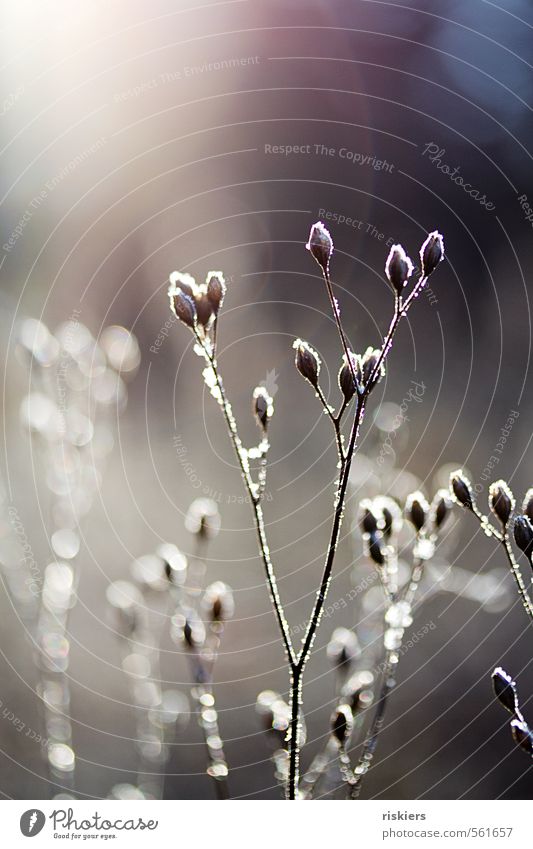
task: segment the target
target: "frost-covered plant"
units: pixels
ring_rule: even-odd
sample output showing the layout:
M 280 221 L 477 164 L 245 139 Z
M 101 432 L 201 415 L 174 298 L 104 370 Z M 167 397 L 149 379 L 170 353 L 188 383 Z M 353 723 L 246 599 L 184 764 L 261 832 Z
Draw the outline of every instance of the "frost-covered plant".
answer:
M 196 353 L 205 360 L 204 380 L 221 408 L 252 506 L 261 557 L 290 672 L 290 691 L 288 704 L 282 708 L 279 699 L 268 697 L 264 706 L 268 716 L 270 711 L 286 737 L 286 763 L 281 756 L 278 764 L 285 781 L 287 799 L 301 797 L 299 758 L 302 735 L 303 678 L 323 612 L 331 577 L 344 514 L 349 478 L 358 438 L 370 394 L 385 373 L 385 365 L 396 331 L 444 256 L 443 238 L 437 231 L 430 233 L 420 249 L 421 277 L 412 282 L 413 264 L 400 245 L 393 245 L 384 268 L 395 300 L 389 328 L 379 347 L 369 346 L 361 355 L 350 350 L 330 276 L 330 263 L 334 248 L 331 235 L 322 223 L 318 221 L 311 229 L 306 247 L 319 266 L 323 277 L 341 344 L 343 358 L 339 372 L 340 404 L 336 409 L 327 400 L 320 385 L 320 359 L 309 342 L 299 339 L 294 342 L 296 369 L 308 381 L 331 423 L 336 440 L 339 473 L 335 491 L 331 532 L 321 578 L 305 634 L 300 646 L 294 645 L 279 594 L 265 529 L 262 503 L 266 482 L 270 424 L 274 411 L 272 398 L 264 388 L 258 387 L 253 392 L 253 409 L 260 432 L 259 444 L 248 449 L 242 443 L 233 411 L 225 390 L 217 358 L 217 332 L 220 313 L 226 293 L 226 285 L 222 272 L 210 272 L 205 283 L 199 286 L 189 274 L 174 272 L 170 275 L 169 299 L 172 312 L 194 335 Z M 342 707 L 333 718 L 333 733 L 339 745 L 344 748 L 350 726 L 349 711 Z M 346 780 L 358 793 L 360 773 L 354 774 L 346 754 L 344 761 Z M 376 554 L 382 542 L 375 537 L 369 540 Z M 405 618 L 393 619 L 391 626 L 401 630 Z M 385 565 L 384 570 L 390 583 L 393 579 Z M 402 608 L 395 607 L 394 613 L 399 615 Z

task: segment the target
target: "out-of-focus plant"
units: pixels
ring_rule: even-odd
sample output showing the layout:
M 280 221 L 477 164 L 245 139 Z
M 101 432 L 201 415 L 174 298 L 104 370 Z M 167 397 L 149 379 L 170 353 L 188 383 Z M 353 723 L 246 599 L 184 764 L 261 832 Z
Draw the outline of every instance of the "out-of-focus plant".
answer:
M 265 530 L 262 502 L 266 483 L 270 425 L 274 410 L 272 398 L 264 387 L 257 387 L 252 394 L 253 411 L 260 431 L 260 439 L 256 446 L 247 449 L 242 443 L 233 411 L 225 390 L 217 358 L 217 335 L 220 312 L 227 292 L 223 272 L 209 272 L 205 284 L 197 284 L 189 274 L 174 272 L 170 275 L 169 299 L 172 312 L 193 334 L 196 352 L 205 362 L 203 378 L 222 411 L 252 507 L 262 561 L 290 673 L 290 690 L 288 704 L 273 693 L 262 694 L 259 707 L 270 721 L 279 741 L 279 732 L 285 735 L 286 751 L 277 749 L 277 770 L 285 784 L 287 798 L 293 800 L 302 797 L 299 764 L 302 730 L 303 677 L 324 609 L 340 535 L 353 458 L 370 394 L 385 373 L 385 365 L 397 329 L 424 288 L 429 277 L 444 258 L 443 239 L 437 231 L 430 233 L 420 249 L 421 275 L 416 281 L 412 280 L 414 265 L 400 245 L 393 245 L 386 262 L 385 272 L 393 294 L 393 312 L 389 327 L 379 348 L 369 347 L 360 355 L 350 349 L 330 277 L 330 263 L 334 248 L 331 235 L 320 221 L 312 226 L 306 247 L 320 267 L 340 341 L 343 357 L 339 373 L 340 403 L 337 409 L 331 406 L 320 385 L 320 359 L 308 341 L 297 339 L 294 343 L 296 369 L 308 381 L 331 424 L 337 448 L 339 474 L 335 490 L 331 533 L 321 579 L 306 630 L 300 647 L 294 645 L 279 594 Z M 393 548 L 383 536 L 384 526 L 368 532 L 368 541 L 390 599 L 390 653 L 394 652 L 398 637 L 405 627 L 411 589 L 407 599 L 396 599 Z M 346 746 L 351 730 L 350 708 L 340 705 L 332 719 L 332 737 L 341 752 L 345 779 L 354 796 L 358 794 L 375 733 L 363 751 L 364 762 L 352 769 Z M 413 586 L 416 590 L 418 572 L 422 572 L 423 544 L 433 543 L 425 538 L 420 540 L 413 570 Z
M 487 537 L 495 539 L 502 547 L 522 605 L 529 619 L 533 624 L 533 602 L 531 598 L 530 581 L 526 584 L 518 559 L 515 554 L 511 540 L 512 534 L 517 549 L 526 558 L 530 570 L 533 569 L 533 487 L 525 493 L 520 512 L 515 513 L 516 500 L 506 480 L 494 481 L 489 488 L 488 501 L 490 512 L 500 527 L 495 527 L 489 516 L 483 513 L 477 505 L 473 485 L 461 468 L 450 475 L 450 492 L 455 502 L 474 516 Z M 509 674 L 499 666 L 493 672 L 492 679 L 495 695 L 500 702 L 513 716 L 510 725 L 513 738 L 518 745 L 531 756 L 533 755 L 533 735 L 521 712 L 516 684 Z
M 39 673 L 38 692 L 43 704 L 47 763 L 52 782 L 65 790 L 74 791 L 76 758 L 70 714 L 70 691 L 68 673 L 70 658 L 69 618 L 77 600 L 82 523 L 98 490 L 106 460 L 114 444 L 113 427 L 115 413 L 124 409 L 127 399 L 126 380 L 136 373 L 141 358 L 136 338 L 123 327 L 111 326 L 104 329 L 97 341 L 74 313 L 53 335 L 42 321 L 26 318 L 19 327 L 18 352 L 29 368 L 31 389 L 22 402 L 20 410 L 21 425 L 31 436 L 31 449 L 41 461 L 36 476 L 44 480 L 49 510 L 41 512 L 50 544 L 50 560 L 43 574 L 29 574 L 26 594 L 33 598 L 33 615 L 29 627 L 35 650 L 35 660 Z M 49 520 L 44 520 L 44 513 L 49 513 Z M 28 607 L 25 594 L 21 600 Z
M 107 594 L 112 613 L 113 625 L 123 648 L 122 667 L 128 679 L 132 701 L 137 715 L 136 739 L 139 761 L 137 785 L 116 785 L 111 792 L 112 798 L 157 798 L 164 797 L 165 766 L 170 760 L 174 735 L 186 726 L 189 715 L 189 699 L 179 690 L 162 688 L 160 653 L 161 641 L 169 630 L 177 653 L 186 655 L 191 679 L 190 693 L 204 740 L 207 759 L 206 773 L 212 780 L 219 799 L 229 799 L 228 770 L 218 719 L 213 682 L 213 675 L 225 626 L 234 613 L 233 591 L 218 579 L 205 587 L 206 566 L 205 561 L 210 543 L 217 535 L 220 528 L 220 516 L 216 502 L 207 498 L 198 498 L 190 504 L 185 523 L 194 540 L 193 552 L 188 558 L 173 544 L 161 544 L 154 554 L 140 556 L 131 565 L 131 580 L 119 580 L 110 585 Z

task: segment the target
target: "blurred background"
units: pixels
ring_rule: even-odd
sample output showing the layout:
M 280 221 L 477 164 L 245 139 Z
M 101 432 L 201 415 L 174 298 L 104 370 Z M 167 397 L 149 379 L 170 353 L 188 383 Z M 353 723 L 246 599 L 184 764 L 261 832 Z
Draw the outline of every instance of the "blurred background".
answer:
M 233 587 L 236 613 L 227 627 L 214 677 L 234 797 L 280 798 L 254 700 L 261 689 L 288 693 L 283 653 L 257 553 L 252 517 L 219 410 L 206 389 L 185 328 L 168 323 L 167 275 L 177 268 L 203 281 L 208 270 L 222 268 L 230 284 L 219 329 L 220 364 L 245 443 L 257 438 L 249 403 L 253 387 L 264 382 L 276 401 L 265 510 L 272 554 L 291 628 L 306 623 L 327 545 L 336 470 L 331 431 L 311 391 L 294 369 L 292 341 L 302 336 L 321 353 L 325 393 L 336 400 L 340 348 L 317 267 L 304 248 L 310 225 L 322 217 L 336 242 L 332 276 L 349 340 L 357 352 L 379 343 L 394 306 L 382 269 L 391 243 L 399 240 L 415 260 L 428 230 L 443 232 L 448 256 L 402 327 L 365 421 L 330 598 L 347 599 L 355 577 L 371 573 L 352 525 L 359 499 L 380 489 L 374 461 L 388 434 L 397 429 L 384 465 L 400 490 L 418 482 L 430 497 L 443 480 L 442 465 L 467 467 L 483 499 L 491 479 L 505 477 L 519 498 L 532 482 L 529 276 L 532 263 L 531 177 L 532 9 L 527 0 L 445 2 L 361 0 L 232 0 L 210 3 L 125 1 L 2 3 L 1 154 L 1 224 L 3 433 L 1 458 L 3 579 L 0 595 L 0 792 L 7 798 L 45 798 L 68 792 L 81 798 L 107 797 L 114 786 L 137 782 L 136 718 L 122 663 L 123 647 L 109 618 L 106 596 L 111 581 L 132 580 L 131 562 L 168 541 L 190 556 L 194 543 L 184 521 L 191 500 L 204 495 L 217 501 L 222 527 L 209 552 L 206 581 L 221 580 Z M 500 662 L 518 678 L 526 715 L 533 686 L 530 633 L 509 577 L 497 582 L 490 602 L 464 579 L 461 592 L 428 590 L 411 629 L 427 632 L 405 655 L 365 798 L 527 798 L 533 782 L 530 762 L 512 743 L 502 711 L 492 698 L 489 673 Z M 67 320 L 83 323 L 98 340 L 107 325 L 121 325 L 136 334 L 142 359 L 123 399 L 107 411 L 106 451 L 80 533 L 78 601 L 67 622 L 70 743 L 76 754 L 75 785 L 62 749 L 52 775 L 40 737 L 46 738 L 30 616 L 24 616 L 5 576 L 30 562 L 37 583 L 58 552 L 50 540 L 61 524 L 47 474 L 47 457 L 21 424 L 21 406 L 36 378 L 17 341 L 24 316 L 41 320 L 54 331 Z M 348 601 L 323 622 L 307 672 L 305 706 L 308 738 L 304 768 L 324 741 L 336 690 L 325 649 L 334 627 L 357 625 L 362 605 Z M 185 716 L 165 767 L 167 798 L 214 798 L 197 721 Z M 504 566 L 500 552 L 466 516 L 449 526 L 443 557 L 452 567 L 483 576 Z M 182 650 L 171 642 L 167 628 L 162 639 L 161 679 L 187 696 L 191 680 Z M 414 381 L 424 388 L 398 423 L 397 414 Z

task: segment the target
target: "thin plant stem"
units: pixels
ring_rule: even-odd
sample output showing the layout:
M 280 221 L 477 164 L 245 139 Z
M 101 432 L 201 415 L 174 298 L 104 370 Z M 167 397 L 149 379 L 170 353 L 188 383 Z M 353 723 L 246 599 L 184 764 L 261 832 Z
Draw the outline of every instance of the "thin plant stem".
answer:
M 334 318 L 344 351 L 345 357 L 355 385 L 357 385 L 357 379 L 353 363 L 349 351 L 347 339 L 341 322 L 340 313 L 336 299 L 335 300 L 329 273 L 329 269 L 326 265 L 322 270 Z

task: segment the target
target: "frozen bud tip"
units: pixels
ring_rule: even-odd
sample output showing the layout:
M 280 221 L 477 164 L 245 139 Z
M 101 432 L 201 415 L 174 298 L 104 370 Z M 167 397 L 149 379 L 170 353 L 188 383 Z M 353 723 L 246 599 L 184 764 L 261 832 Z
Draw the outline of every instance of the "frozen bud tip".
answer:
M 509 521 L 511 514 L 515 506 L 515 500 L 511 490 L 505 481 L 500 480 L 491 484 L 489 488 L 489 507 L 505 527 Z
M 365 499 L 360 503 L 359 510 L 359 522 L 362 533 L 366 535 L 376 533 L 378 529 L 378 517 L 374 511 L 373 504 L 370 499 Z
M 380 349 L 374 349 L 369 346 L 362 358 L 362 373 L 365 390 L 369 393 L 385 374 L 385 367 L 382 358 L 382 353 Z
M 528 726 L 525 721 L 515 718 L 510 723 L 511 732 L 514 740 L 522 749 L 530 755 L 533 755 L 533 736 Z
M 195 303 L 193 298 L 180 289 L 173 289 L 169 288 L 169 296 L 171 309 L 177 319 L 190 328 L 194 329 L 197 319 L 197 315 Z
M 533 551 L 533 525 L 527 516 L 523 515 L 520 515 L 515 518 L 513 527 L 514 537 L 517 547 L 531 559 Z
M 516 689 L 516 685 L 514 681 L 502 667 L 497 667 L 492 674 L 492 680 L 494 692 L 500 703 L 510 712 L 514 714 L 518 709 L 518 699 Z
M 210 618 L 212 622 L 223 622 L 229 620 L 233 616 L 234 610 L 234 603 L 232 591 L 227 585 L 220 581 L 216 581 L 207 588 L 204 595 L 203 606 Z
M 350 706 L 346 704 L 343 704 L 338 706 L 331 716 L 331 730 L 333 738 L 338 742 L 340 746 L 345 746 L 351 735 L 353 728 L 353 715 Z
M 206 280 L 206 295 L 211 305 L 214 314 L 217 315 L 222 305 L 227 289 L 223 273 L 219 271 L 212 271 L 208 273 Z
M 345 404 L 348 404 L 356 392 L 356 386 L 352 372 L 356 375 L 356 380 L 360 381 L 361 375 L 361 366 L 359 356 L 350 351 L 349 354 L 350 356 L 351 368 L 345 354 L 343 357 L 343 363 L 339 371 L 338 380 L 339 387 L 344 397 Z
M 524 499 L 522 507 L 522 511 L 533 523 L 533 488 L 530 488 L 526 493 Z
M 431 506 L 431 517 L 433 526 L 435 530 L 440 530 L 450 513 L 451 503 L 448 491 L 444 489 L 438 490 L 433 499 Z
M 471 485 L 469 480 L 464 474 L 462 470 L 458 470 L 450 475 L 450 494 L 455 502 L 465 507 L 472 508 L 474 502 Z
M 316 390 L 318 386 L 318 380 L 320 369 L 320 360 L 316 352 L 304 340 L 298 339 L 292 344 L 296 352 L 295 357 L 295 364 L 297 369 L 302 376 L 309 381 Z
M 401 294 L 402 290 L 407 283 L 414 269 L 413 263 L 405 252 L 402 246 L 397 243 L 392 246 L 385 265 L 385 273 L 392 287 L 398 295 Z
M 381 538 L 379 533 L 374 533 L 369 534 L 367 544 L 369 556 L 377 566 L 382 566 L 385 564 L 385 556 L 381 542 Z
M 438 265 L 444 258 L 444 244 L 442 235 L 437 230 L 429 233 L 420 250 L 420 254 L 422 274 L 425 279 L 435 270 Z
M 219 533 L 221 525 L 221 518 L 217 503 L 212 499 L 201 497 L 192 502 L 187 512 L 185 519 L 185 526 L 188 531 L 203 540 L 207 540 L 215 538 Z
M 405 507 L 405 515 L 409 522 L 411 522 L 417 533 L 421 531 L 426 521 L 429 511 L 429 505 L 424 495 L 420 491 L 416 491 L 408 496 Z
M 258 386 L 254 389 L 253 396 L 253 411 L 259 426 L 265 431 L 267 430 L 270 419 L 272 417 L 274 410 L 272 398 L 264 386 Z
M 319 221 L 312 226 L 310 232 L 308 241 L 306 247 L 320 266 L 325 274 L 328 274 L 330 258 L 334 250 L 333 241 L 329 232 L 326 228 L 323 223 Z

